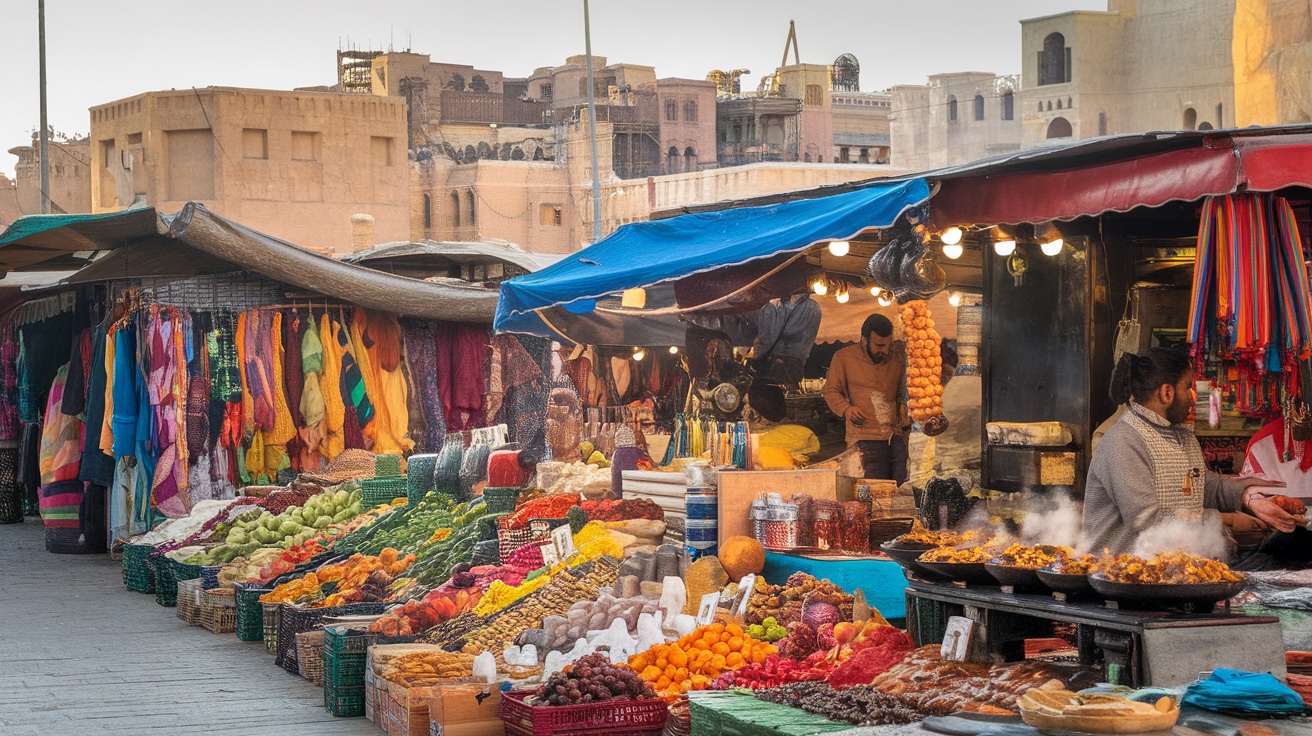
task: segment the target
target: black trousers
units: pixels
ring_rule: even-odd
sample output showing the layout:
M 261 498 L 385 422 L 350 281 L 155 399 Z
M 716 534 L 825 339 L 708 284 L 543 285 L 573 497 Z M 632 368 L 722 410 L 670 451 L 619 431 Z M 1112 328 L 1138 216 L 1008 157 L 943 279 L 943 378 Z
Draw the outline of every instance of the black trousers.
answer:
M 863 440 L 856 442 L 855 446 L 861 453 L 865 478 L 895 480 L 900 484 L 908 480 L 908 450 L 905 438 L 898 435 L 886 441 L 876 440 Z

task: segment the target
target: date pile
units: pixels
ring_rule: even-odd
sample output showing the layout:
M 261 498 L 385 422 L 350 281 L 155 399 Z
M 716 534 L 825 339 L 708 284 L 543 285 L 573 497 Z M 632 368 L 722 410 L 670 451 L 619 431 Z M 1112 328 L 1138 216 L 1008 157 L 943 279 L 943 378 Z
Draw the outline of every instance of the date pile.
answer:
M 853 687 L 839 690 L 825 683 L 811 682 L 798 682 L 755 692 L 756 697 L 766 701 L 801 709 L 834 721 L 848 723 L 859 726 L 898 725 L 918 722 L 924 718 L 898 697 L 888 695 L 868 685 Z
M 623 664 L 612 664 L 604 653 L 595 653 L 579 659 L 567 671 L 553 674 L 536 692 L 536 696 L 550 706 L 563 706 L 622 699 L 641 700 L 656 698 L 656 694 L 652 685 L 641 678 L 633 669 Z

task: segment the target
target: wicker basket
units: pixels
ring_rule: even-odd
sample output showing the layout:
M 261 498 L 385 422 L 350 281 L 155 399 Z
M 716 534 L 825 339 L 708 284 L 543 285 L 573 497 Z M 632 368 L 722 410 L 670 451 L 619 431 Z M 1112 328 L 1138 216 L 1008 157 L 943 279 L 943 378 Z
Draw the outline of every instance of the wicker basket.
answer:
M 201 626 L 215 634 L 232 633 L 236 631 L 236 618 L 235 595 L 233 589 L 218 589 L 201 591 Z
M 321 629 L 295 634 L 297 657 L 297 662 L 300 674 L 306 679 L 321 687 L 324 683 L 324 633 Z
M 153 570 L 147 563 L 148 557 L 156 548 L 146 545 L 124 544 L 123 549 L 122 569 L 124 585 L 130 590 L 143 593 L 155 593 L 155 578 Z
M 177 587 L 177 580 L 174 576 L 171 560 L 165 556 L 163 551 L 157 549 L 148 555 L 147 561 L 148 568 L 153 571 L 155 582 L 155 599 L 159 605 L 171 607 L 176 605 Z
M 262 636 L 268 655 L 277 655 L 277 636 L 280 623 L 282 603 L 269 602 L 260 604 L 262 608 Z
M 248 585 L 239 583 L 234 586 L 234 592 L 236 608 L 236 632 L 237 638 L 243 641 L 262 641 L 264 636 L 262 604 L 257 599 L 271 590 L 267 588 L 263 588 L 253 584 Z
M 200 576 L 203 581 L 203 589 L 208 590 L 221 587 L 218 577 L 224 565 L 214 565 L 212 566 L 202 566 Z
M 176 614 L 178 618 L 191 625 L 199 625 L 201 618 L 201 598 L 200 594 L 202 581 L 198 578 L 182 580 L 177 583 L 176 606 Z

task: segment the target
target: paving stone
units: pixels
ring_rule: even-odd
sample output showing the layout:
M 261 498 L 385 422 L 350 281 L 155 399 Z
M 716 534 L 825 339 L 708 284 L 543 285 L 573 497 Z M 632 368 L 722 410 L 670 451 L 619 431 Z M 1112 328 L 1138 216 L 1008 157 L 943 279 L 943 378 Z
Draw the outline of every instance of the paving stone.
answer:
M 40 522 L 29 519 L 24 524 L 0 525 L 0 733 L 6 736 L 60 736 L 76 734 L 137 734 L 147 736 L 379 736 L 382 732 L 364 718 L 334 718 L 323 708 L 321 688 L 274 665 L 262 642 L 242 642 L 232 634 L 217 635 L 178 620 L 175 609 L 156 605 L 153 595 L 130 592 L 122 585 L 121 564 L 104 555 L 59 555 L 46 553 Z

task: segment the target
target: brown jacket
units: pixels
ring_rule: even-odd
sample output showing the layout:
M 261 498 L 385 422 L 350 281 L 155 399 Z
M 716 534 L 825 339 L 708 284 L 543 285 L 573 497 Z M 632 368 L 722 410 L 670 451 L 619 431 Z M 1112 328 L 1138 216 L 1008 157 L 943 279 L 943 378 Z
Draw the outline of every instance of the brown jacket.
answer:
M 887 440 L 902 433 L 902 428 L 910 423 L 906 405 L 900 396 L 906 361 L 903 341 L 894 341 L 889 358 L 880 364 L 874 363 L 863 346 L 859 344 L 841 349 L 833 356 L 825 386 L 822 393 L 830 409 L 838 416 L 845 417 L 849 408 L 856 404 L 876 420 L 866 422 L 864 426 L 857 426 L 848 418 L 846 422 L 846 442 L 850 446 L 861 440 Z

